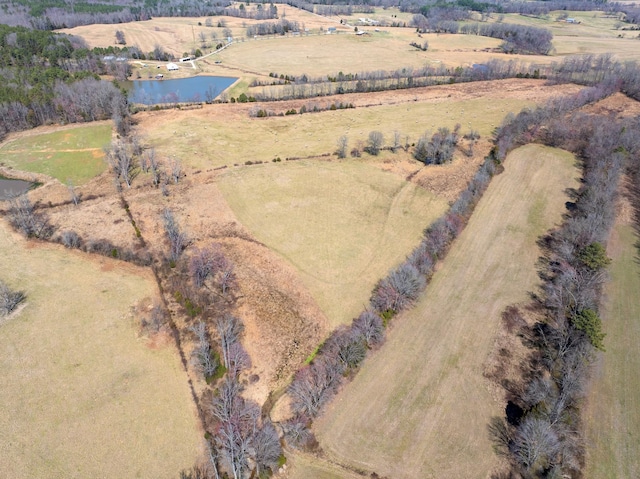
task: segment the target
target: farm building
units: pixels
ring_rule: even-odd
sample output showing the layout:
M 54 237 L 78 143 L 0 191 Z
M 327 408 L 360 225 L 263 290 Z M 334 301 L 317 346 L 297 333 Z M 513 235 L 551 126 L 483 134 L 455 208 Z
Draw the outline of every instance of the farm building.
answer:
M 171 71 L 175 71 L 179 69 L 178 65 L 174 63 L 168 63 L 166 67 L 167 67 L 167 70 Z

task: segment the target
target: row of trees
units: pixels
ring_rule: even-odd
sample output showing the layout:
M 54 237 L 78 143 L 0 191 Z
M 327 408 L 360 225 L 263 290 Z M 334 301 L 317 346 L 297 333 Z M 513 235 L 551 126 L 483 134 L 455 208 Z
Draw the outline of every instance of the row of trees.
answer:
M 531 352 L 522 372 L 522 382 L 509 388 L 509 398 L 518 413 L 510 415 L 505 422 L 495 421 L 492 426 L 496 438 L 511 461 L 513 470 L 526 477 L 556 477 L 563 474 L 578 477 L 584 461 L 584 444 L 580 423 L 580 407 L 589 377 L 589 368 L 596 350 L 604 350 L 604 336 L 598 311 L 602 286 L 606 278 L 605 269 L 609 262 L 604 247 L 615 218 L 616 201 L 620 177 L 626 165 L 637 165 L 640 158 L 640 144 L 636 141 L 640 126 L 637 121 L 619 121 L 569 111 L 605 95 L 612 90 L 603 86 L 593 89 L 589 97 L 577 98 L 533 112 L 523 112 L 501 127 L 498 137 L 502 154 L 520 143 L 538 141 L 573 151 L 582 160 L 583 182 L 574 197 L 574 202 L 562 226 L 549 234 L 544 240 L 545 250 L 542 273 L 543 286 L 536 305 L 544 319 L 531 326 L 526 323 L 516 308 L 511 309 L 506 318 Z
M 437 220 L 425 230 L 422 241 L 406 259 L 375 285 L 367 308 L 350 325 L 336 329 L 319 349 L 311 363 L 298 371 L 288 390 L 295 416 L 283 425 L 287 442 L 295 447 L 307 446 L 314 441 L 307 427 L 335 394 L 345 378 L 355 373 L 369 350 L 379 347 L 384 341 L 386 324 L 397 314 L 413 305 L 433 274 L 436 262 L 444 257 L 453 241 L 463 229 L 478 201 L 496 170 L 496 165 L 493 157 L 488 157 L 479 169 L 467 187 L 452 205 L 447 213 Z
M 265 35 L 284 35 L 289 32 L 300 32 L 300 24 L 296 21 L 291 21 L 285 18 L 281 18 L 278 22 L 264 22 L 251 25 L 247 27 L 247 36 L 249 37 Z

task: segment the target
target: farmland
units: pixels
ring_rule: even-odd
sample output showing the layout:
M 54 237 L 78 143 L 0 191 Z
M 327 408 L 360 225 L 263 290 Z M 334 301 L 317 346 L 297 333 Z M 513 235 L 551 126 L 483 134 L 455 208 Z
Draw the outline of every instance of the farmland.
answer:
M 377 280 L 402 259 L 419 240 L 423 229 L 446 210 L 446 202 L 398 176 L 360 163 L 296 162 L 284 165 L 255 167 L 245 171 L 232 170 L 221 178 L 219 184 L 222 192 L 242 224 L 260 241 L 279 253 L 298 269 L 306 285 L 334 326 L 351 320 L 366 301 Z
M 637 380 L 638 361 L 640 357 L 638 350 L 640 331 L 637 319 L 640 315 L 636 295 L 640 284 L 640 277 L 637 259 L 637 236 L 629 221 L 619 220 L 609 244 L 609 253 L 613 260 L 611 268 L 611 282 L 607 288 L 604 329 L 607 334 L 605 341 L 607 352 L 600 357 L 595 369 L 593 383 L 588 397 L 587 416 L 587 477 L 610 478 L 639 476 L 640 470 L 638 446 L 640 442 L 640 390 Z
M 27 292 L 27 302 L 21 311 L 0 323 L 0 363 L 3 373 L 0 382 L 0 426 L 4 432 L 0 440 L 0 473 L 3 477 L 26 478 L 142 477 L 175 478 L 180 470 L 192 464 L 202 447 L 198 426 L 183 370 L 175 352 L 166 345 L 156 349 L 137 337 L 137 313 L 132 315 L 132 306 L 146 307 L 158 293 L 149 272 L 112 260 L 91 258 L 54 246 L 33 246 L 13 233 L 3 223 L 0 227 L 0 268 L 2 280 Z
M 394 477 L 486 477 L 496 466 L 486 428 L 491 416 L 501 414 L 502 403 L 493 399 L 487 380 L 483 378 L 483 367 L 489 353 L 502 310 L 511 303 L 524 301 L 537 282 L 535 263 L 539 252 L 536 242 L 537 237 L 560 220 L 566 198 L 565 188 L 575 187 L 577 174 L 572 155 L 557 150 L 531 145 L 516 150 L 507 158 L 504 173 L 495 178 L 479 204 L 468 226 L 454 245 L 445 262 L 414 309 L 397 318 L 385 346 L 368 360 L 353 381 L 347 385 L 316 425 L 316 431 L 321 445 L 330 458 L 350 466 Z
M 221 397 L 222 381 L 200 369 L 196 326 L 204 324 L 212 361 L 226 360 L 218 319 L 234 316 L 242 320 L 233 359 L 215 371 L 236 382 L 243 399 L 255 401 L 254 426 L 273 419 L 288 460 L 277 476 L 298 479 L 375 477 L 487 477 L 502 470 L 506 462 L 495 454 L 486 428 L 491 418 L 504 416 L 504 390 L 489 378 L 505 306 L 527 304 L 539 286 L 539 237 L 560 222 L 580 184 L 575 158 L 567 152 L 530 143 L 511 152 L 503 164 L 493 147 L 504 117 L 583 91 L 584 85 L 552 84 L 532 69 L 579 53 L 611 53 L 619 60 L 640 60 L 637 32 L 620 30 L 618 20 L 601 12 L 556 12 L 543 16 L 477 14 L 471 21 L 500 22 L 547 28 L 554 32 L 553 49 L 549 56 L 502 53 L 501 40 L 481 36 L 417 32 L 415 27 L 389 24 L 410 21 L 413 15 L 391 8 L 344 16 L 322 16 L 277 3 L 279 19 L 300 22 L 300 34 L 253 36 L 246 31 L 256 20 L 234 17 L 159 17 L 139 22 L 81 26 L 63 31 L 82 37 L 90 47 L 114 47 L 116 30 L 147 56 L 158 47 L 179 58 L 200 49 L 205 57 L 180 64 L 178 72 L 166 72 L 166 61 L 131 59 L 132 78 L 220 75 L 238 77 L 238 81 L 213 103 L 131 107 L 131 138 L 111 120 L 81 125 L 45 125 L 26 132 L 7 132 L 0 144 L 1 173 L 39 182 L 27 196 L 55 230 L 49 240 L 93 252 L 72 251 L 40 240 L 19 238 L 8 226 L 10 203 L 0 203 L 0 279 L 28 292 L 28 303 L 14 315 L 0 319 L 0 400 L 1 456 L 0 477 L 178 477 L 179 471 L 208 458 L 205 436 L 228 478 L 233 476 L 220 434 L 223 421 L 211 406 Z M 605 319 L 607 353 L 598 361 L 593 388 L 586 401 L 587 477 L 631 477 L 639 474 L 636 444 L 640 442 L 634 358 L 636 333 L 627 320 L 638 316 L 632 293 L 638 289 L 634 230 L 629 222 L 618 226 L 608 249 L 614 260 Z M 390 319 L 384 344 L 340 376 L 341 387 L 310 426 L 320 447 L 297 452 L 287 430 L 293 408 L 288 384 L 320 361 L 334 331 L 342 331 L 368 305 L 374 285 L 411 252 L 437 217 L 455 234 L 451 248 L 428 254 L 427 285 L 413 308 Z M 421 138 L 458 124 L 461 131 L 450 162 L 427 165 L 413 158 Z M 105 161 L 104 147 L 113 139 L 142 143 L 143 153 L 133 153 L 131 187 Z M 469 77 L 437 73 L 438 85 L 419 88 L 379 72 L 412 71 L 439 65 L 472 73 Z M 511 79 L 466 82 L 494 58 L 534 68 Z M 583 113 L 619 118 L 639 111 L 621 91 L 584 109 Z M 212 273 L 196 286 L 199 252 L 218 252 L 211 262 L 228 267 L 229 290 L 220 289 Z M 398 90 L 337 93 L 338 72 Z M 161 297 L 163 318 L 157 332 L 140 332 L 140 320 Z M 448 209 L 465 189 L 480 201 L 463 231 L 469 210 Z M 466 189 L 487 158 L 486 193 Z M 525 143 L 550 131 L 541 122 L 517 140 Z M 377 131 L 385 138 L 379 154 L 370 154 L 368 138 Z M 174 245 L 166 215 L 172 216 L 185 243 Z M 324 78 L 317 83 L 285 79 L 284 75 Z M 243 477 L 262 477 L 250 459 Z M 386 323 L 396 307 L 376 310 Z M 556 21 L 564 13 L 580 23 Z M 376 27 L 361 16 L 383 21 Z M 289 95 L 297 88 L 309 96 Z M 344 138 L 344 156 L 336 151 Z
M 46 132 L 48 128 L 43 128 L 29 134 L 16 134 L 14 138 L 4 143 L 0 148 L 0 162 L 7 166 L 15 169 L 49 176 L 55 178 L 63 184 L 70 180 L 77 185 L 83 184 L 103 172 L 106 168 L 103 149 L 111 142 L 112 122 L 100 122 L 89 126 L 75 126 L 71 128 L 59 129 L 53 132 Z

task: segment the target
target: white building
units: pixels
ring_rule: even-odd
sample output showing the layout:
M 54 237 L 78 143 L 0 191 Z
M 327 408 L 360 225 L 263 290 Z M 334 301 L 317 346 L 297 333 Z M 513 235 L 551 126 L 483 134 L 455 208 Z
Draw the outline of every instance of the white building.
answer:
M 179 68 L 177 64 L 173 63 L 168 63 L 166 66 L 168 71 L 177 71 Z

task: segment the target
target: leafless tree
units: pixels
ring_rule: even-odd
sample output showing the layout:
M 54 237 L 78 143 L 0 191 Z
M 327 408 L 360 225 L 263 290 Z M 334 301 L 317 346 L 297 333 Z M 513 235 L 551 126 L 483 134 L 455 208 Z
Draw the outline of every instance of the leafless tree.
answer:
M 384 138 L 383 134 L 379 131 L 372 131 L 369 133 L 366 150 L 369 154 L 374 155 L 378 155 L 384 143 Z
M 313 436 L 309 428 L 309 420 L 306 416 L 297 415 L 283 423 L 282 426 L 284 430 L 284 436 L 288 445 L 297 448 L 304 448 L 309 442 L 313 440 Z
M 155 302 L 149 312 L 148 316 L 143 318 L 141 322 L 141 326 L 142 330 L 151 333 L 157 333 L 167 321 L 167 312 L 160 302 Z
M 9 202 L 9 220 L 13 227 L 15 228 L 27 237 L 43 238 L 44 239 L 48 238 L 53 234 L 54 228 L 50 224 L 48 218 L 45 214 L 38 212 L 27 196 L 24 194 L 17 197 L 11 198 Z
M 239 342 L 242 334 L 244 330 L 244 326 L 240 319 L 230 314 L 224 314 L 223 316 L 219 317 L 215 320 L 215 325 L 220 341 L 220 345 L 222 350 L 224 366 L 228 369 L 232 366 L 232 359 L 233 345 Z
M 177 261 L 180 256 L 189 243 L 189 239 L 187 234 L 181 230 L 171 210 L 167 208 L 163 212 L 163 218 L 165 231 L 170 243 L 170 259 L 173 261 Z
M 338 158 L 345 158 L 347 154 L 348 144 L 348 139 L 346 135 L 342 135 L 338 140 L 337 145 L 336 155 L 337 153 Z
M 76 206 L 80 203 L 80 198 L 76 191 L 74 186 L 72 180 L 69 179 L 67 182 L 67 186 L 70 196 L 71 200 L 74 204 Z
M 178 183 L 183 174 L 181 161 L 177 158 L 176 159 L 175 157 L 171 159 L 170 166 L 170 175 L 174 183 Z
M 207 330 L 206 323 L 199 321 L 190 327 L 190 329 L 195 335 L 197 339 L 197 344 L 195 349 L 193 352 L 193 360 L 195 365 L 203 374 L 206 379 L 214 375 L 218 366 L 216 361 L 212 354 L 210 341 Z
M 16 309 L 18 305 L 26 299 L 26 294 L 22 291 L 14 291 L 9 288 L 7 284 L 0 280 L 0 316 L 7 315 Z
M 337 386 L 340 382 L 341 374 L 341 367 L 337 361 L 321 356 L 319 356 L 308 366 L 298 371 L 293 381 L 289 387 L 288 391 L 292 399 L 291 406 L 294 412 L 309 417 L 315 417 L 326 403 L 333 395 Z
M 60 236 L 60 240 L 65 247 L 73 249 L 78 248 L 82 245 L 82 239 L 75 231 L 71 230 L 65 230 Z
M 371 300 L 372 306 L 379 312 L 391 311 L 398 312 L 403 310 L 415 301 L 426 284 L 425 278 L 420 273 L 415 266 L 408 262 L 405 262 L 394 270 L 385 278 L 378 283 L 373 293 Z
M 132 182 L 137 173 L 137 163 L 130 146 L 126 143 L 116 139 L 105 151 L 107 160 L 112 170 L 117 181 L 121 180 L 124 181 L 127 187 L 131 187 Z
M 384 329 L 381 317 L 376 313 L 367 310 L 363 312 L 354 320 L 353 325 L 354 330 L 364 339 L 368 347 L 373 347 L 381 344 L 384 340 Z
M 270 421 L 265 420 L 260 428 L 254 436 L 252 442 L 252 457 L 256 467 L 257 476 L 260 477 L 261 473 L 267 469 L 275 472 L 280 457 L 282 453 L 282 449 L 277 431 Z
M 534 472 L 541 471 L 549 467 L 554 457 L 557 453 L 560 447 L 559 440 L 549 421 L 544 418 L 527 417 L 518 429 L 514 444 L 514 448 L 516 457 L 519 462 L 527 472 Z
M 116 43 L 122 45 L 126 45 L 126 41 L 124 32 L 120 30 L 116 30 L 115 35 L 116 39 Z
M 393 141 L 392 150 L 395 153 L 402 146 L 401 143 L 401 136 L 400 132 L 396 130 L 394 133 Z

